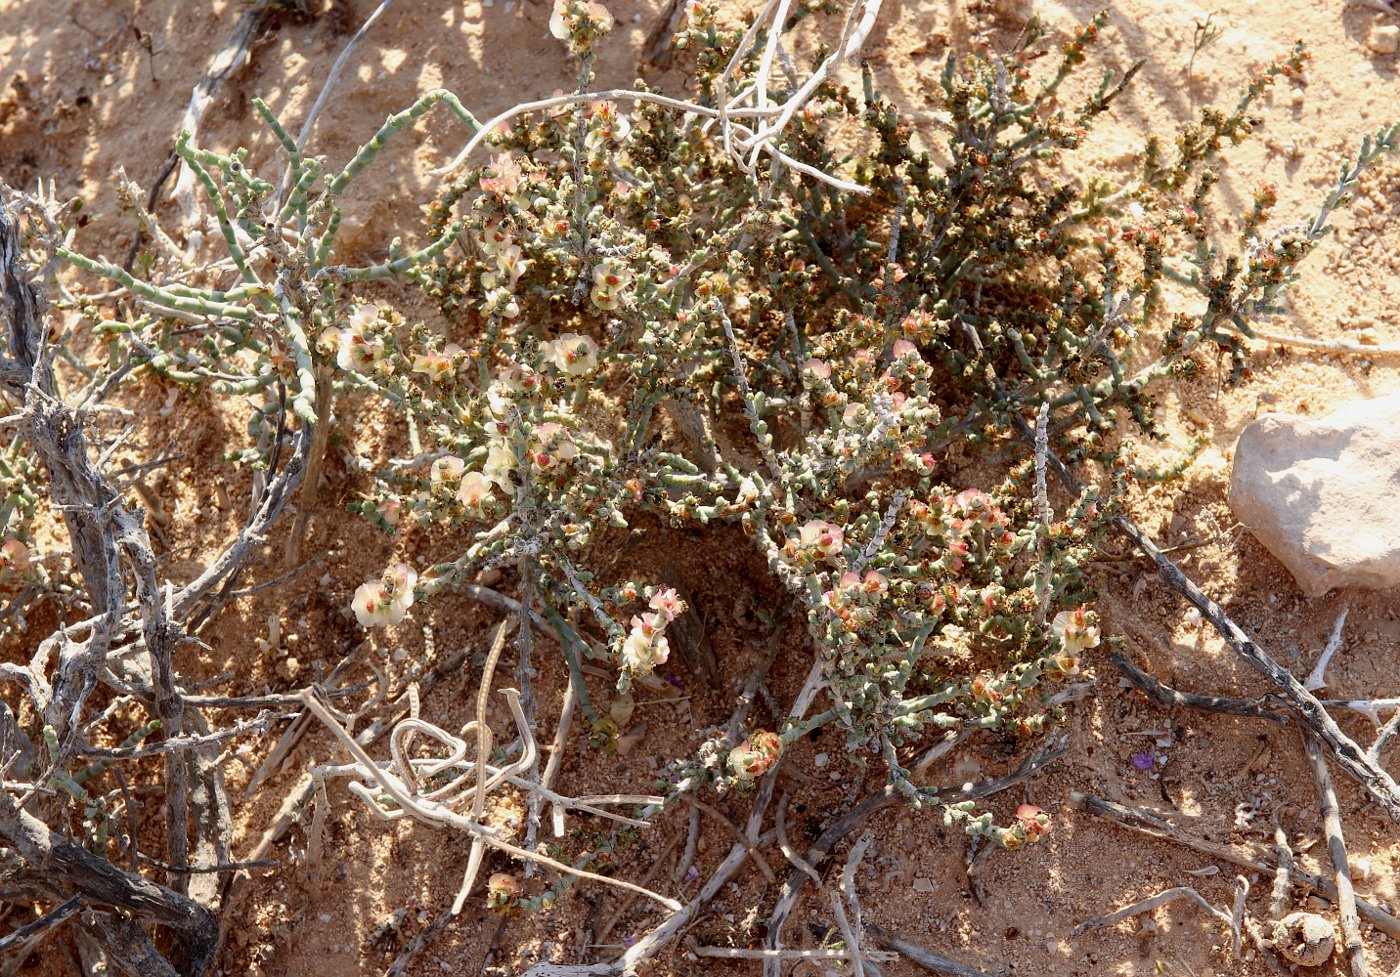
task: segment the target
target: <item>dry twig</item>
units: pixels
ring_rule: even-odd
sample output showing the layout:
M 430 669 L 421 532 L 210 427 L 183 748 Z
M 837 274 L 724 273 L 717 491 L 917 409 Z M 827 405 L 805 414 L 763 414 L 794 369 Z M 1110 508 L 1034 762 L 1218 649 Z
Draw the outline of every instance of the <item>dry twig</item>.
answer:
M 1352 977 L 1367 977 L 1365 949 L 1362 941 L 1357 906 L 1340 818 L 1340 811 L 1336 793 L 1316 737 L 1304 730 L 1302 737 L 1319 795 L 1324 832 L 1333 869 L 1333 879 L 1340 922 Z
M 1134 903 L 1110 914 L 1083 923 L 1073 928 L 1069 934 L 1071 938 L 1075 938 L 1089 931 L 1116 923 L 1127 918 L 1154 910 L 1165 904 L 1182 899 L 1188 899 L 1233 930 L 1234 922 L 1230 914 L 1216 908 L 1206 901 L 1193 887 L 1175 887 Z
M 1091 796 L 1084 799 L 1085 810 L 1092 815 L 1114 822 L 1128 829 L 1186 846 L 1200 852 L 1261 873 L 1269 873 L 1279 862 L 1275 853 L 1249 845 L 1244 851 L 1194 836 L 1149 812 Z M 1357 912 L 1372 925 L 1394 939 L 1400 940 L 1400 919 L 1362 898 L 1356 898 Z M 1310 888 L 1332 900 L 1339 898 L 1334 879 L 1310 873 L 1294 866 L 1290 878 L 1294 885 Z
M 991 974 L 896 937 L 877 926 L 871 924 L 866 930 L 876 942 L 897 952 L 902 956 L 930 972 L 948 977 L 994 977 Z

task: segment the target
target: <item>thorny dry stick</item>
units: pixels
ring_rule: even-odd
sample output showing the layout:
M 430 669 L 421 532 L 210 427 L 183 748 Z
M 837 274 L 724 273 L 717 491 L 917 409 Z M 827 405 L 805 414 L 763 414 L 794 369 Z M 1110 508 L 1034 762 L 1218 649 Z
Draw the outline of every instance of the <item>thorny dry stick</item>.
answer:
M 544 771 L 540 779 L 541 786 L 547 790 L 552 789 L 560 771 L 564 754 L 567 748 L 567 741 L 577 701 L 577 697 L 572 682 L 565 683 L 561 707 L 555 735 Z M 552 826 L 555 837 L 562 837 L 564 832 L 564 811 L 561 805 L 555 804 L 552 809 Z
M 21 960 L 30 953 L 35 945 L 55 930 L 57 926 L 86 905 L 86 900 L 80 896 L 74 896 L 60 904 L 38 919 L 18 928 L 0 939 L 0 954 L 15 952 L 16 960 Z
M 791 865 L 803 872 L 817 885 L 821 885 L 821 877 L 814 867 L 806 861 L 802 857 L 791 845 L 786 830 L 786 810 L 789 798 L 785 792 L 779 801 L 775 817 L 775 828 L 777 840 L 781 851 Z
M 1372 745 L 1367 751 L 1367 756 L 1374 762 L 1379 762 L 1380 755 L 1388 746 L 1400 730 L 1400 708 L 1397 708 L 1391 719 L 1382 727 Z
M 397 0 L 382 0 L 347 43 L 335 60 L 319 93 L 304 121 L 295 143 L 296 150 L 300 152 L 304 150 L 318 118 L 350 57 L 378 21 L 394 4 Z M 279 208 L 290 187 L 293 166 L 289 163 L 281 182 L 281 189 L 272 202 L 273 209 Z
M 82 706 L 98 682 L 113 682 L 107 655 L 117 637 L 136 633 L 147 655 L 149 680 L 128 673 L 120 682 L 161 720 L 164 735 L 179 741 L 188 720 L 197 745 L 190 755 L 171 750 L 166 757 L 168 863 L 182 867 L 228 864 L 229 816 L 222 775 L 212 755 L 200 750 L 210 730 L 198 714 L 188 710 L 174 680 L 173 653 L 187 638 L 189 605 L 181 605 L 169 583 L 162 587 L 140 512 L 130 510 L 89 453 L 85 417 L 63 401 L 53 370 L 39 282 L 32 281 L 21 255 L 17 215 L 27 211 L 33 220 L 38 245 L 51 251 L 57 248 L 56 206 L 47 193 L 37 198 L 12 195 L 7 187 L 0 222 L 0 278 L 6 315 L 6 357 L 0 357 L 0 381 L 11 400 L 23 404 L 27 438 L 48 473 L 50 497 L 62 509 L 93 613 L 82 641 L 74 641 L 64 627 L 42 643 L 29 687 L 36 711 L 61 739 L 57 758 L 35 787 L 66 763 L 80 748 Z M 216 923 L 194 929 L 153 916 L 140 903 L 130 906 L 135 921 L 149 920 L 181 929 L 180 964 L 189 973 L 201 973 L 215 953 Z M 134 920 L 97 927 L 96 931 L 122 943 L 107 950 L 160 960 L 149 939 Z M 218 899 L 220 878 L 179 874 L 169 883 L 176 894 L 193 889 L 198 910 Z M 235 543 L 200 577 L 208 588 L 225 581 L 248 554 Z M 109 872 L 137 889 L 151 884 L 103 862 Z M 52 681 L 38 671 L 56 651 L 59 665 Z M 297 476 L 289 463 L 276 478 L 294 483 Z M 134 590 L 134 608 L 127 604 L 126 567 Z M 270 522 L 281 506 L 262 510 Z M 190 858 L 190 822 L 196 859 Z
M 610 963 L 570 965 L 536 964 L 521 977 L 612 977 L 629 972 L 657 953 L 697 918 L 700 911 L 728 882 L 748 858 L 750 848 L 771 843 L 773 832 L 760 836 L 763 820 L 774 793 L 783 760 L 782 756 L 760 781 L 745 828 L 748 845 L 734 844 L 725 858 L 703 886 L 697 896 L 678 911 L 674 912 L 624 953 L 620 959 Z M 789 709 L 789 718 L 795 721 L 801 720 L 824 685 L 822 663 L 817 659 Z
M 861 958 L 862 954 L 860 935 L 852 925 L 843 906 L 840 893 L 828 889 L 829 902 L 843 939 L 850 951 L 850 960 L 854 977 L 866 977 L 865 966 Z
M 1256 699 L 1245 699 L 1183 692 L 1167 685 L 1140 669 L 1125 657 L 1115 652 L 1108 652 L 1107 657 L 1124 675 L 1131 684 L 1154 702 L 1166 708 L 1180 707 L 1263 719 L 1281 724 L 1290 720 L 1293 713 L 1286 711 L 1286 700 L 1274 694 L 1267 694 Z M 1326 699 L 1318 701 L 1327 709 L 1348 709 L 1361 713 L 1378 722 L 1378 710 L 1400 708 L 1400 701 L 1392 697 L 1374 700 L 1358 699 Z M 1383 728 L 1377 740 L 1383 749 L 1388 740 Z M 1366 751 L 1375 761 L 1376 746 Z
M 491 744 L 491 734 L 486 718 L 486 708 L 495 669 L 505 645 L 510 630 L 509 619 L 500 625 L 488 653 L 480 681 L 476 704 L 476 717 L 463 732 L 469 731 L 474 725 L 477 736 L 476 776 L 472 807 L 472 819 L 480 823 L 484 816 L 484 806 L 487 787 L 485 766 L 488 760 Z M 461 885 L 452 905 L 452 913 L 459 913 L 474 882 L 484 855 L 484 843 L 480 837 L 474 837 L 469 854 L 468 865 Z M 528 613 L 522 606 L 521 616 L 528 620 Z
M 1230 916 L 1230 926 L 1232 934 L 1232 949 L 1233 959 L 1240 960 L 1242 949 L 1242 925 L 1245 918 L 1245 908 L 1250 889 L 1250 882 L 1244 876 L 1236 876 L 1233 906 Z
M 1327 687 L 1326 670 L 1335 654 L 1341 648 L 1343 630 L 1349 611 L 1349 607 L 1344 605 L 1335 623 L 1332 631 L 1324 649 L 1312 671 L 1304 681 L 1304 685 L 1310 692 Z
M 1376 345 L 1353 344 L 1316 340 L 1304 337 L 1284 335 L 1253 328 L 1254 338 L 1273 344 L 1307 349 L 1336 354 L 1348 354 L 1379 358 L 1400 355 L 1400 344 Z
M 1279 861 L 1275 853 L 1252 846 L 1243 851 L 1197 837 L 1147 811 L 1133 808 L 1091 796 L 1084 799 L 1085 810 L 1092 815 L 1114 822 L 1125 828 L 1182 845 L 1203 853 L 1261 873 L 1271 872 Z M 1394 939 L 1400 940 L 1400 920 L 1364 899 L 1356 898 L 1357 911 L 1372 925 Z M 1339 898 L 1334 880 L 1305 871 L 1295 866 L 1292 872 L 1292 883 L 1309 888 L 1334 901 Z
M 865 977 L 865 969 L 862 959 L 861 940 L 864 930 L 863 916 L 857 890 L 856 875 L 871 841 L 871 835 L 866 832 L 851 849 L 841 875 L 840 896 L 835 892 L 829 892 L 831 904 L 846 943 L 851 952 L 854 977 Z M 841 902 L 843 896 L 850 907 L 853 922 L 848 919 Z
M 1276 808 L 1273 815 L 1274 833 L 1274 847 L 1277 863 L 1271 891 L 1267 923 L 1262 925 L 1253 918 L 1246 916 L 1245 921 L 1246 930 L 1265 962 L 1275 974 L 1286 975 L 1285 971 L 1276 956 L 1274 941 L 1274 933 L 1278 922 L 1286 915 L 1293 884 L 1292 880 L 1293 858 L 1282 823 L 1282 808 Z
M 1323 826 L 1332 865 L 1338 912 L 1352 977 L 1367 977 L 1365 949 L 1361 936 L 1356 900 L 1341 823 L 1338 799 L 1326 764 L 1315 736 L 1304 730 L 1301 735 L 1309 760 L 1320 801 Z
M 535 674 L 531 659 L 533 648 L 533 633 L 530 616 L 536 596 L 534 578 L 529 560 L 521 555 L 518 564 L 521 598 L 521 609 L 518 615 L 518 658 L 515 675 L 527 724 L 534 733 L 538 728 L 535 718 L 535 698 L 532 687 L 532 679 Z M 527 799 L 527 816 L 524 848 L 531 849 L 535 848 L 540 821 L 542 794 L 531 791 Z M 526 778 L 547 787 L 541 779 L 537 755 L 526 771 Z M 560 737 L 556 741 L 556 747 L 562 747 L 571 713 L 566 717 L 561 710 Z M 526 865 L 526 878 L 533 874 L 533 865 Z M 565 707 L 572 707 L 571 696 L 566 699 Z
M 673 880 L 679 882 L 686 873 L 693 863 L 698 843 L 700 827 L 700 812 L 697 806 L 690 805 L 687 823 L 686 842 L 677 865 L 673 874 Z
M 402 977 L 416 956 L 444 930 L 458 915 L 454 909 L 449 908 L 442 912 L 430 923 L 428 927 L 405 946 L 385 973 L 385 977 Z
M 104 859 L 58 837 L 40 820 L 16 805 L 8 793 L 0 792 L 0 832 L 11 847 L 30 864 L 44 869 L 55 885 L 72 885 L 88 902 L 118 907 L 135 917 L 169 927 L 174 931 L 187 954 L 182 975 L 201 975 L 213 960 L 218 922 L 210 911 L 182 894 L 120 870 Z
M 1281 811 L 1277 808 L 1274 813 L 1274 836 L 1277 865 L 1271 893 L 1269 919 L 1274 920 L 1281 919 L 1286 913 L 1289 899 L 1292 889 L 1293 856 L 1281 820 Z
M 1132 916 L 1151 911 L 1170 902 L 1182 899 L 1188 899 L 1233 930 L 1233 920 L 1230 914 L 1216 908 L 1206 901 L 1195 889 L 1187 887 L 1175 887 L 1148 898 L 1141 900 L 1108 915 L 1085 922 L 1073 928 L 1068 936 L 1072 939 L 1092 930 L 1113 924 Z

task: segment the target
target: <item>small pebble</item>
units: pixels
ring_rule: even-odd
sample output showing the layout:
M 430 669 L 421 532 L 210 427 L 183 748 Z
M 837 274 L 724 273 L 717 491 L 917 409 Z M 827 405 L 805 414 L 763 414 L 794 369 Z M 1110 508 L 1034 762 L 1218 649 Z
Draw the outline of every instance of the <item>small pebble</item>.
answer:
M 323 913 L 319 914 L 318 918 L 321 923 L 329 923 L 332 918 L 330 914 Z
M 1393 54 L 1400 50 L 1400 26 L 1394 25 L 1382 25 L 1373 30 L 1367 42 L 1368 47 L 1374 52 L 1380 54 Z
M 932 881 L 926 878 L 921 877 L 915 879 L 912 886 L 916 892 L 925 893 L 932 893 L 936 890 Z
M 815 755 L 813 759 L 813 766 L 818 769 L 825 767 L 829 761 L 829 753 L 823 752 Z

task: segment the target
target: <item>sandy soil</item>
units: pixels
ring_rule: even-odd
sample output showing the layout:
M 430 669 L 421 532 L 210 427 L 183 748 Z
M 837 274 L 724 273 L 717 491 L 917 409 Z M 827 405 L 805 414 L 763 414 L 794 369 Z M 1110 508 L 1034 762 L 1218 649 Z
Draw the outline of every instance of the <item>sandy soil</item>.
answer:
M 1088 818 L 1073 802 L 1084 792 L 1151 809 L 1212 840 L 1269 842 L 1271 813 L 1282 806 L 1304 865 L 1321 866 L 1315 792 L 1292 727 L 1154 707 L 1099 660 L 1095 693 L 1070 710 L 1068 756 L 1024 790 L 1011 791 L 994 804 L 1000 821 L 1027 798 L 1051 811 L 1055 827 L 1041 846 L 982 858 L 969 882 L 966 839 L 930 815 L 896 807 L 868 823 L 876 841 L 860 889 L 868 923 L 976 966 L 1020 975 L 1265 975 L 1262 961 L 1229 962 L 1227 931 L 1185 903 L 1071 940 L 1072 926 L 1173 885 L 1193 885 L 1214 905 L 1229 905 L 1234 867 Z M 231 0 L 0 0 L 0 179 L 22 187 L 53 178 L 61 195 L 82 194 L 94 215 L 77 242 L 85 251 L 124 255 L 134 229 L 112 196 L 115 167 L 147 187 L 165 162 L 188 96 L 243 11 Z M 1375 27 L 1398 18 L 1328 0 L 1186 4 L 1120 0 L 1101 54 L 1110 66 L 1146 65 L 1086 152 L 1126 176 L 1145 132 L 1165 133 L 1207 101 L 1232 103 L 1250 68 L 1306 38 L 1315 57 L 1305 85 L 1283 86 L 1265 107 L 1265 133 L 1234 156 L 1224 186 L 1241 201 L 1261 179 L 1279 184 L 1279 214 L 1310 215 L 1360 134 L 1389 120 L 1400 102 L 1396 55 L 1376 55 L 1366 44 Z M 1232 446 L 1243 425 L 1265 409 L 1321 414 L 1342 401 L 1400 391 L 1394 366 L 1259 345 L 1245 386 L 1225 391 L 1212 375 L 1164 394 L 1161 419 L 1180 438 L 1203 432 L 1211 444 L 1180 484 L 1135 496 L 1131 512 L 1275 656 L 1306 674 L 1343 604 L 1350 607 L 1345 650 L 1329 673 L 1336 696 L 1394 695 L 1400 662 L 1400 611 L 1393 593 L 1343 592 L 1307 601 L 1257 542 L 1237 527 L 1224 501 Z M 451 901 L 467 854 L 456 841 L 419 825 L 377 823 L 342 794 L 334 797 L 325 862 L 309 870 L 300 826 L 273 853 L 281 868 L 255 877 L 232 912 L 221 974 L 376 974 Z M 356 58 L 314 134 L 313 151 L 340 162 L 387 116 L 430 87 L 451 87 L 478 116 L 572 85 L 571 67 L 546 29 L 548 3 L 498 0 L 492 5 L 405 0 L 388 14 Z M 359 485 L 334 450 L 306 551 L 328 557 L 285 589 L 236 601 L 214 630 L 213 650 L 179 663 L 183 674 L 208 677 L 236 667 L 238 689 L 285 689 L 354 652 L 363 636 L 343 610 L 353 587 L 392 556 L 442 550 L 443 539 L 376 533 L 342 510 Z M 811 661 L 794 631 L 774 637 L 754 613 L 775 594 L 763 568 L 743 547 L 651 527 L 614 540 L 618 574 L 657 578 L 670 564 L 693 594 L 725 676 L 746 675 L 772 640 L 784 641 L 769 683 L 776 701 L 789 702 Z M 1363 198 L 1307 267 L 1280 330 L 1325 339 L 1397 343 L 1400 166 L 1390 163 L 1365 181 Z M 410 974 L 478 974 L 487 963 L 513 973 L 538 960 L 609 959 L 658 918 L 653 906 L 580 884 L 548 912 L 503 924 L 474 903 L 414 961 Z M 272 160 L 272 143 L 251 112 L 255 96 L 297 124 L 343 45 L 375 4 L 318 2 L 314 20 L 285 16 L 256 42 L 250 65 L 221 90 L 199 137 L 214 149 L 249 144 L 254 165 Z M 1094 5 L 1051 1 L 887 0 L 880 27 L 866 47 L 880 86 L 919 119 L 950 45 L 1005 44 L 1032 11 L 1061 33 L 1090 16 Z M 1163 680 L 1190 690 L 1256 696 L 1267 689 L 1126 547 L 1100 555 L 1107 629 Z M 182 457 L 148 482 L 172 575 L 197 565 L 237 528 L 247 477 L 218 458 L 242 421 L 181 393 L 167 419 Z M 413 241 L 434 185 L 426 171 L 459 148 L 464 130 L 445 112 L 419 124 L 350 195 L 342 244 L 353 258 L 380 256 L 395 233 Z M 649 783 L 662 758 L 693 751 L 701 729 L 730 715 L 735 688 L 694 686 L 685 698 L 644 703 L 630 721 L 632 747 L 624 757 L 599 757 L 575 734 L 564 766 L 566 791 L 632 790 Z M 795 748 L 785 781 L 794 846 L 804 849 L 833 811 L 860 797 L 862 782 L 833 736 Z M 357 653 L 385 663 L 396 678 L 421 657 L 468 648 L 479 663 L 494 613 L 462 599 L 441 601 Z M 1349 781 L 1338 779 L 1361 894 L 1396 906 L 1397 832 Z M 698 943 L 748 945 L 759 935 L 777 889 L 750 866 L 711 904 L 691 935 Z M 331 742 L 317 733 L 249 800 L 246 770 L 231 773 L 240 855 L 252 849 L 301 770 L 333 755 Z M 678 862 L 688 817 L 673 811 L 623 855 L 624 874 L 685 898 L 696 891 Z M 630 83 L 658 4 L 611 0 L 621 28 L 604 46 L 599 84 Z M 1018 759 L 991 741 L 930 772 L 932 782 L 954 784 L 1005 773 Z M 786 929 L 791 946 L 815 946 L 832 921 L 811 886 Z M 679 948 L 645 969 L 646 974 L 757 974 L 759 964 L 692 960 Z M 468 668 L 432 694 L 435 721 L 461 725 L 470 715 Z M 370 414 L 340 424 L 362 449 L 401 435 L 392 418 Z M 731 844 L 727 828 L 706 816 L 696 866 L 705 879 Z M 537 661 L 541 716 L 557 714 L 563 668 Z M 1400 948 L 1367 927 L 1376 973 L 1396 966 Z M 1187 69 L 1196 22 L 1223 29 Z M 250 583 L 282 571 L 276 539 Z M 1343 727 L 1364 743 L 1372 736 L 1369 719 L 1347 714 Z M 746 817 L 747 801 L 731 796 L 720 804 L 736 824 Z M 150 389 L 133 407 L 159 411 L 167 393 Z M 280 648 L 265 647 L 271 613 L 281 613 Z M 370 935 L 403 908 L 399 929 L 373 944 Z M 57 974 L 77 965 L 55 948 L 44 962 Z M 681 92 L 684 76 L 650 72 L 653 83 Z M 1129 762 L 1144 751 L 1160 758 L 1150 774 Z M 589 678 L 596 702 L 609 702 L 607 682 Z M 159 809 L 141 825 L 157 847 Z M 272 738 L 250 744 L 253 765 L 272 747 Z M 1250 904 L 1262 912 L 1269 881 L 1261 879 Z M 775 847 L 764 852 L 781 877 L 788 867 Z M 891 977 L 917 972 L 902 962 L 882 968 Z M 938 131 L 921 123 L 920 136 L 936 147 Z M 1343 973 L 1335 960 L 1314 973 Z

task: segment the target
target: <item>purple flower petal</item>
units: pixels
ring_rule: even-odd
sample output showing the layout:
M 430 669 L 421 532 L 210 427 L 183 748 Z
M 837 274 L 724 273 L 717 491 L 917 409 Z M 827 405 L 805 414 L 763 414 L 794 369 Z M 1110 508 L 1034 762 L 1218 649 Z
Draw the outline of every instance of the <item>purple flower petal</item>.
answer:
M 1153 755 L 1149 753 L 1140 753 L 1132 756 L 1132 763 L 1140 771 L 1148 771 L 1152 769 L 1155 759 Z

